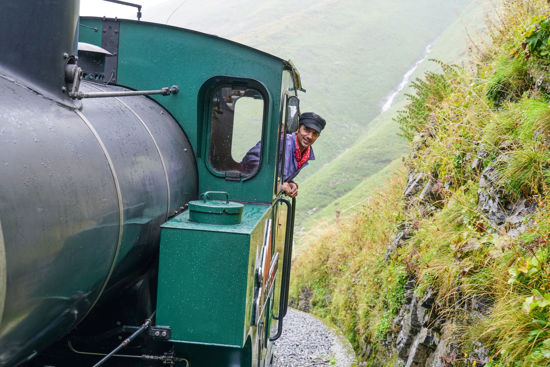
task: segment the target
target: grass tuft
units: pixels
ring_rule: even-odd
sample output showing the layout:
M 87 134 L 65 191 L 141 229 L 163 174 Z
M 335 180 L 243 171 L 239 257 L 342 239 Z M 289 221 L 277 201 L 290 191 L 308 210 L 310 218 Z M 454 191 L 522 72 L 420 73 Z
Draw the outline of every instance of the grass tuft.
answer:
M 527 69 L 527 65 L 526 61 L 520 58 L 512 58 L 506 55 L 498 60 L 492 75 L 487 82 L 487 90 L 486 95 L 489 101 L 495 107 L 500 107 L 504 101 L 516 101 L 521 97 L 523 93 L 530 89 L 533 83 Z

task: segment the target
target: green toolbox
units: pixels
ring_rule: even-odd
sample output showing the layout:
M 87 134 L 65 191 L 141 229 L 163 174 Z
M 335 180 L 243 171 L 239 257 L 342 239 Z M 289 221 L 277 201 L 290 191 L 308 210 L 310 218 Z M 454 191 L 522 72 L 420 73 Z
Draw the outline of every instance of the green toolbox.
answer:
M 189 209 L 163 224 L 161 230 L 158 291 L 157 296 L 157 325 L 169 326 L 171 330 L 171 341 L 201 344 L 209 344 L 238 347 L 242 348 L 253 322 L 254 273 L 257 254 L 261 249 L 265 240 L 266 222 L 270 224 L 271 206 L 266 204 L 246 204 L 232 203 L 226 198 L 222 201 L 210 200 L 211 196 L 220 195 L 209 193 L 201 199 L 190 204 Z M 240 214 L 228 214 L 223 211 L 238 211 Z M 237 223 L 228 225 L 227 221 Z

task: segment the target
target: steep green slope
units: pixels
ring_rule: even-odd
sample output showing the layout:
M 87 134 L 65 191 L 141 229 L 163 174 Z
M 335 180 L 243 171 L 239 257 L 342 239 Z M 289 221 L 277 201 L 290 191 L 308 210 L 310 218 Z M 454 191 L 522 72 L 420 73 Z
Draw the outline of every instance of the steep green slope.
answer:
M 394 119 L 397 110 L 403 107 L 406 93 L 410 91 L 406 87 L 397 97 L 393 107 L 382 113 L 370 123 L 368 132 L 348 150 L 329 163 L 322 167 L 302 182 L 298 204 L 298 227 L 303 230 L 308 228 L 319 219 L 333 218 L 337 210 L 342 211 L 354 205 L 350 198 L 369 194 L 363 190 L 370 185 L 360 185 L 363 180 L 374 175 L 370 181 L 377 181 L 376 173 L 392 161 L 399 158 L 405 151 L 404 142 L 398 136 L 398 126 Z M 474 1 L 465 8 L 459 19 L 452 23 L 433 44 L 429 57 L 449 63 L 459 63 L 465 60 L 470 44 L 469 40 L 474 36 L 481 44 L 484 25 L 483 20 L 486 1 Z M 412 80 L 427 71 L 438 68 L 437 64 L 426 60 L 420 64 L 412 76 Z M 341 201 L 340 197 L 355 189 L 355 193 Z
M 403 107 L 403 103 L 399 103 L 378 118 L 373 121 L 373 127 L 370 131 L 348 150 L 302 182 L 299 187 L 299 195 L 297 221 L 298 233 L 316 224 L 318 220 L 326 216 L 333 219 L 335 212 L 328 209 L 345 210 L 349 207 L 344 206 L 347 201 L 341 198 L 351 192 L 366 179 L 375 175 L 406 152 L 406 141 L 398 135 L 399 129 L 397 125 L 392 119 L 399 105 Z
M 404 162 L 409 174 L 397 168 L 397 176 L 384 184 L 384 188 L 366 200 L 361 210 L 351 218 L 317 229 L 306 251 L 302 251 L 293 268 L 292 296 L 297 305 L 308 304 L 314 313 L 341 327 L 356 348 L 364 366 L 420 365 L 429 367 L 440 366 L 533 367 L 550 365 L 550 166 L 550 6 L 546 0 L 500 1 L 492 11 L 496 20 L 489 29 L 491 43 L 479 49 L 473 63 L 460 67 L 443 66 L 439 73 L 430 72 L 414 84 L 414 93 L 398 116 L 401 129 L 411 142 L 410 153 Z
M 295 254 L 298 258 L 303 252 L 308 250 L 308 245 L 314 242 L 318 234 L 317 228 L 325 228 L 336 222 L 340 223 L 350 221 L 359 212 L 361 212 L 371 201 L 371 197 L 376 193 L 384 189 L 388 186 L 388 182 L 403 168 L 403 163 L 401 157 L 386 165 L 381 169 L 358 184 L 353 189 L 332 202 L 324 208 L 309 216 L 302 221 L 302 225 L 295 228 L 295 234 L 299 239 L 295 244 Z

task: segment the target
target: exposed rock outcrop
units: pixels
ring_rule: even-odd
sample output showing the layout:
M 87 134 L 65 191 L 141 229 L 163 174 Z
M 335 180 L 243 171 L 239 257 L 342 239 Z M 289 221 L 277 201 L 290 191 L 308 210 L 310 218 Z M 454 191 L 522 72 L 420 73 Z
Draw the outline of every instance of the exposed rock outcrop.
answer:
M 401 367 L 440 367 L 463 366 L 459 363 L 474 363 L 481 367 L 489 361 L 487 348 L 481 342 L 475 342 L 466 353 L 457 342 L 456 330 L 465 320 L 458 321 L 449 316 L 437 315 L 437 307 L 432 289 L 427 289 L 421 299 L 415 292 L 416 282 L 412 277 L 405 285 L 405 302 L 393 323 L 393 331 L 387 335 L 384 345 L 388 350 L 393 350 L 398 359 L 395 365 Z M 497 166 L 503 162 L 499 160 L 483 169 L 483 163 L 488 155 L 481 149 L 471 163 L 471 169 L 481 173 L 478 194 L 478 207 L 494 228 L 514 236 L 525 230 L 527 216 L 536 210 L 536 203 L 526 198 L 517 198 L 507 193 L 499 183 L 501 178 Z M 414 205 L 419 205 L 427 215 L 438 209 L 434 204 L 442 198 L 442 192 L 448 189 L 446 180 L 437 180 L 427 173 L 410 171 L 406 186 L 403 192 L 410 208 Z M 461 300 L 456 306 L 458 312 L 467 315 L 466 319 L 473 320 L 488 313 L 492 305 L 492 300 L 485 295 Z M 389 261 L 394 253 L 412 237 L 417 228 L 414 223 L 402 222 L 397 227 L 388 245 L 385 260 Z
M 423 187 L 424 183 L 424 174 L 422 173 L 418 173 L 411 171 L 408 173 L 407 183 L 403 193 L 405 197 L 409 198 L 413 196 L 419 192 Z
M 489 361 L 487 348 L 477 341 L 474 345 L 474 349 L 466 356 L 461 350 L 455 339 L 455 320 L 446 320 L 435 312 L 434 304 L 435 296 L 429 288 L 421 299 L 415 294 L 406 298 L 406 302 L 399 314 L 394 321 L 394 329 L 397 333 L 396 337 L 390 336 L 391 344 L 395 349 L 398 359 L 395 367 L 445 367 L 458 366 L 456 362 L 476 362 L 476 366 L 483 366 Z M 463 304 L 463 310 L 469 312 L 485 312 L 488 308 L 485 300 L 477 301 Z
M 385 261 L 388 261 L 391 256 L 395 251 L 397 249 L 403 246 L 404 242 L 410 238 L 412 232 L 412 228 L 411 224 L 403 222 L 397 227 L 396 232 L 387 248 L 385 257 Z
M 497 228 L 506 232 L 512 236 L 516 236 L 525 230 L 525 217 L 535 211 L 537 207 L 536 203 L 532 199 L 524 198 L 516 198 L 504 190 L 499 183 L 501 177 L 497 167 L 498 162 L 489 166 L 482 172 L 479 185 L 478 196 L 478 205 L 480 209 L 487 217 L 490 222 Z
M 425 296 L 420 299 L 413 292 L 412 296 L 406 298 L 406 302 L 401 310 L 399 315 L 394 321 L 394 329 L 398 330 L 398 334 L 395 340 L 395 347 L 399 360 L 397 364 L 399 366 L 413 367 L 418 366 L 426 366 L 426 362 L 432 355 L 436 349 L 439 343 L 439 331 L 437 327 L 436 319 L 432 309 L 434 298 L 431 289 L 427 289 Z
M 307 313 L 311 312 L 311 299 L 313 295 L 313 292 L 311 288 L 307 287 L 303 287 L 300 292 L 298 299 L 299 300 L 290 299 L 289 302 L 289 306 L 295 308 L 299 310 Z

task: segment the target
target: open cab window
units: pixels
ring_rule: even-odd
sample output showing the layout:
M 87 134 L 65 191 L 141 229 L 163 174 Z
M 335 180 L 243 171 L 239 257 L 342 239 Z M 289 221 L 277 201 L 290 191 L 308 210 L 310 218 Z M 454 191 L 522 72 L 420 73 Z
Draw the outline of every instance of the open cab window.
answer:
M 266 115 L 267 95 L 259 83 L 220 84 L 214 87 L 210 96 L 210 130 L 208 154 L 208 164 L 211 171 L 216 174 L 224 177 L 229 180 L 241 180 L 254 176 L 261 166 L 262 148 L 262 133 Z

